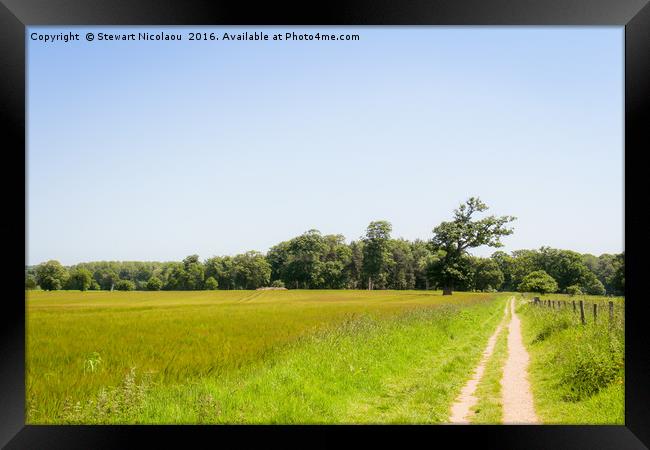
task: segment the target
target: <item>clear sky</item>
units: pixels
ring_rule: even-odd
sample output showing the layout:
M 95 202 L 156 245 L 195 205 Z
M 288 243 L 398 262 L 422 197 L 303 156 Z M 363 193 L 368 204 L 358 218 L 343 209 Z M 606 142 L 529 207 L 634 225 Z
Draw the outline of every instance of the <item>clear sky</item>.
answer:
M 624 27 L 312 27 L 297 29 L 282 27 L 204 27 L 154 28 L 132 27 L 30 27 L 28 33 L 27 264 L 56 259 L 66 265 L 95 260 L 179 260 L 194 252 L 202 258 L 251 250 L 266 251 L 270 246 L 313 228 L 357 240 L 371 220 L 390 220 L 395 237 L 430 239 L 433 226 L 451 217 L 452 210 L 469 196 L 479 196 L 495 214 L 517 215 L 514 234 L 504 239 L 505 251 L 546 245 L 597 254 L 623 251 L 623 46 Z M 187 41 L 189 31 L 214 32 L 305 32 L 360 34 L 360 41 L 259 42 Z M 86 42 L 86 32 L 153 33 L 161 31 L 184 34 L 182 41 Z M 31 33 L 68 33 L 79 33 L 82 41 L 46 43 L 29 39 Z M 473 253 L 487 256 L 495 250 L 483 247 Z

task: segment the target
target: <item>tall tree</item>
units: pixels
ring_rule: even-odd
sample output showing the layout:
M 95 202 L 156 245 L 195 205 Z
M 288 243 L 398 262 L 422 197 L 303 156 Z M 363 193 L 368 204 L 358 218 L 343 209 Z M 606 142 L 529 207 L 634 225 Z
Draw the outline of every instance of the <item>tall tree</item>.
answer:
M 359 289 L 362 287 L 364 275 L 363 270 L 363 260 L 364 250 L 363 252 L 364 245 L 363 241 L 352 241 L 349 246 L 351 253 L 351 257 L 347 267 L 346 268 L 346 272 L 348 283 L 348 287 L 354 289 Z
M 383 282 L 386 274 L 386 268 L 388 264 L 390 256 L 390 234 L 392 230 L 391 224 L 387 221 L 373 221 L 367 226 L 366 234 L 362 239 L 364 243 L 363 250 L 363 266 L 365 275 L 368 281 L 368 289 L 372 290 L 377 282 Z
M 512 216 L 505 216 L 497 217 L 492 215 L 479 220 L 472 220 L 475 213 L 486 211 L 489 207 L 478 198 L 472 197 L 454 211 L 454 220 L 447 222 L 443 222 L 433 229 L 433 238 L 431 242 L 433 247 L 444 252 L 441 263 L 442 267 L 440 273 L 442 277 L 443 295 L 451 295 L 457 281 L 458 266 L 462 257 L 466 254 L 468 249 L 486 245 L 492 247 L 502 247 L 501 237 L 513 234 L 513 229 L 505 226 L 516 218 Z
M 615 272 L 611 280 L 611 284 L 614 292 L 621 295 L 625 295 L 625 253 L 623 252 L 620 254 L 616 255 L 615 264 Z
M 89 270 L 82 268 L 75 268 L 70 272 L 70 276 L 67 285 L 68 289 L 85 291 L 89 289 L 93 280 L 91 272 Z
M 423 240 L 417 239 L 411 243 L 411 251 L 413 258 L 413 269 L 415 289 L 429 289 L 429 281 L 426 270 L 432 255 L 429 244 Z
M 387 268 L 388 276 L 388 287 L 391 289 L 411 289 L 415 288 L 415 270 L 416 268 L 411 243 L 403 239 L 394 239 L 390 241 L 390 261 Z
M 235 285 L 237 289 L 255 289 L 259 287 L 268 286 L 270 282 L 271 268 L 264 255 L 256 251 L 250 251 L 243 254 L 236 255 L 233 259 L 233 276 Z
M 474 289 L 482 291 L 491 290 L 498 290 L 504 284 L 504 275 L 496 261 L 492 259 L 484 258 L 476 258 L 474 268 L 474 279 L 473 281 Z
M 289 256 L 286 265 L 284 282 L 289 286 L 307 289 L 319 285 L 323 281 L 321 277 L 323 269 L 323 265 L 321 259 L 327 249 L 327 245 L 319 230 L 312 229 L 290 240 L 288 246 L 288 252 Z
M 517 285 L 513 282 L 514 272 L 515 258 L 502 251 L 496 251 L 491 255 L 491 259 L 496 263 L 503 275 L 503 281 L 501 289 L 508 291 L 516 290 Z
M 36 268 L 36 277 L 38 284 L 44 290 L 58 290 L 63 288 L 68 280 L 69 274 L 67 269 L 58 261 L 54 260 L 52 260 L 39 264 Z

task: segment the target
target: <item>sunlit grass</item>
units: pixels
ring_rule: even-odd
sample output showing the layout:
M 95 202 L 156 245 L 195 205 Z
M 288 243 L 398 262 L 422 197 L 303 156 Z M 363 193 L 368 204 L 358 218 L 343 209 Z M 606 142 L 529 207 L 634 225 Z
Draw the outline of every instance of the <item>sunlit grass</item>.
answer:
M 574 313 L 572 306 L 556 310 L 524 303 L 519 304 L 518 311 L 521 318 L 524 341 L 531 355 L 530 378 L 538 415 L 544 423 L 563 424 L 624 424 L 624 316 L 621 311 L 615 314 L 613 322 L 609 322 L 608 312 L 601 312 L 596 322 L 588 315 L 586 325 L 582 325 L 578 313 Z M 606 303 L 610 299 L 593 297 L 586 300 Z M 624 300 L 617 297 L 616 302 L 620 305 Z
M 298 422 L 435 421 L 445 420 L 442 405 L 459 389 L 472 365 L 477 361 L 483 343 L 498 321 L 496 294 L 456 293 L 449 298 L 432 291 L 287 291 L 131 292 L 28 292 L 27 297 L 27 384 L 28 423 L 60 423 L 82 417 L 106 423 L 141 422 L 166 423 L 227 422 Z M 384 410 L 381 405 L 391 403 L 381 396 L 387 392 L 415 393 L 401 396 L 406 400 Z M 129 399 L 135 392 L 142 397 L 137 410 Z M 281 402 L 281 411 L 268 406 Z

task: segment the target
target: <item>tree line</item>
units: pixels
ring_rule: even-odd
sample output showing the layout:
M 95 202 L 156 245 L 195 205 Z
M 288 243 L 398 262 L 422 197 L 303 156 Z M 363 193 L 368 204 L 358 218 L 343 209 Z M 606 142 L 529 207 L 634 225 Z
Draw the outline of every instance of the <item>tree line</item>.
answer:
M 511 216 L 475 218 L 476 214 L 489 209 L 479 198 L 471 198 L 456 209 L 452 220 L 443 222 L 432 230 L 432 239 L 412 241 L 391 237 L 392 227 L 388 221 L 371 221 L 362 237 L 349 243 L 339 234 L 325 235 L 314 229 L 271 247 L 266 254 L 252 251 L 232 256 L 215 256 L 201 261 L 197 255 L 191 255 L 179 262 L 128 262 L 106 261 L 82 263 L 67 267 L 54 260 L 26 268 L 25 289 L 60 290 L 178 290 L 253 289 L 270 286 L 299 289 L 442 289 L 444 294 L 451 294 L 453 290 L 470 291 L 505 291 L 582 293 L 596 295 L 624 293 L 624 254 L 605 254 L 598 256 L 545 247 L 536 250 L 496 251 L 488 258 L 472 256 L 467 250 L 481 246 L 502 247 L 501 238 L 514 232 L 506 225 L 516 219 Z

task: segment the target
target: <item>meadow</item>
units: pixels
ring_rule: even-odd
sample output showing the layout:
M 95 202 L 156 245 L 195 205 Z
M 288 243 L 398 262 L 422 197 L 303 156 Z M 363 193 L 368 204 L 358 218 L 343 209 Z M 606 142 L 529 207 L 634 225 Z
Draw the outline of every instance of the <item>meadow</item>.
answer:
M 283 291 L 115 292 L 27 292 L 26 359 L 27 423 L 444 423 L 448 418 L 449 406 L 479 359 L 485 342 L 501 319 L 507 293 L 455 293 L 452 297 L 429 291 L 393 291 L 291 290 Z
M 531 357 L 530 376 L 537 412 L 543 422 L 550 424 L 624 424 L 625 326 L 624 297 L 574 296 L 551 294 L 539 297 L 543 300 L 566 301 L 568 306 L 556 309 L 533 305 L 526 301 L 520 302 L 517 310 L 522 319 L 524 340 Z M 572 302 L 580 300 L 586 303 L 585 310 L 586 324 L 582 325 L 579 313 L 573 311 Z M 611 300 L 614 304 L 614 317 L 610 322 L 607 304 Z M 593 319 L 592 308 L 593 303 L 599 304 L 599 312 L 596 320 Z

